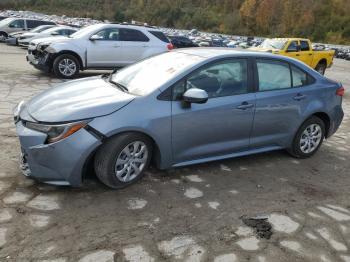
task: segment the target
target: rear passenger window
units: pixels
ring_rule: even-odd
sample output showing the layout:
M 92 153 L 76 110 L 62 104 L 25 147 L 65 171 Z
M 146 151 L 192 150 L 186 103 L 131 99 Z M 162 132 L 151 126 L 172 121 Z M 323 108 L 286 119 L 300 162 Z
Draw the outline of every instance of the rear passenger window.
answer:
M 166 43 L 169 43 L 169 39 L 165 36 L 165 34 L 160 31 L 149 31 L 149 32 L 160 40 Z
M 266 60 L 257 60 L 257 65 L 259 81 L 259 91 L 267 91 L 274 90 L 291 88 L 292 86 L 291 76 L 290 69 L 288 63 L 280 61 Z
M 308 78 L 306 73 L 294 66 L 291 66 L 292 70 L 293 86 L 294 87 L 300 87 L 308 84 Z
M 300 45 L 301 51 L 309 51 L 310 50 L 309 43 L 306 41 L 300 41 Z
M 120 40 L 122 41 L 126 41 L 143 42 L 148 42 L 149 40 L 149 38 L 141 32 L 137 30 L 133 29 L 120 29 Z

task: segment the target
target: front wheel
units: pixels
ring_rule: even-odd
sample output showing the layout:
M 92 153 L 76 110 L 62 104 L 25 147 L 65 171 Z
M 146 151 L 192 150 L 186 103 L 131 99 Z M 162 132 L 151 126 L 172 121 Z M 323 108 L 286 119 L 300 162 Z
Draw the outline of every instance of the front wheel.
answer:
M 323 121 L 319 118 L 315 116 L 312 116 L 301 125 L 294 138 L 292 146 L 289 150 L 289 153 L 293 156 L 299 158 L 306 158 L 310 157 L 317 152 L 323 141 L 325 136 L 325 125 Z
M 94 165 L 96 174 L 100 181 L 111 188 L 119 189 L 130 185 L 142 178 L 144 171 L 148 166 L 150 162 L 152 154 L 152 143 L 149 138 L 141 134 L 135 133 L 125 133 L 108 140 L 97 152 Z
M 79 73 L 80 68 L 78 59 L 75 56 L 67 54 L 64 54 L 59 56 L 54 60 L 53 67 L 53 71 L 56 76 L 60 78 L 64 78 L 68 79 L 72 78 Z
M 0 32 L 0 41 L 5 41 L 7 38 L 7 34 L 2 32 Z

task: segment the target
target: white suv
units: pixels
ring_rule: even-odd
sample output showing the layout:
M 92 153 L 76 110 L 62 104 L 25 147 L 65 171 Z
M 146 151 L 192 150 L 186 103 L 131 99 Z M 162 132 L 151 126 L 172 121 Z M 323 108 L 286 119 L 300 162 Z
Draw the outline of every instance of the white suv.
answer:
M 93 69 L 107 69 L 118 68 L 126 66 L 148 57 L 171 50 L 173 46 L 162 32 L 152 27 L 120 24 L 96 24 L 82 29 L 68 37 L 54 37 L 37 39 L 30 42 L 28 50 L 27 59 L 32 65 L 41 70 L 48 72 L 53 71 L 57 77 L 66 78 L 73 78 L 80 70 Z

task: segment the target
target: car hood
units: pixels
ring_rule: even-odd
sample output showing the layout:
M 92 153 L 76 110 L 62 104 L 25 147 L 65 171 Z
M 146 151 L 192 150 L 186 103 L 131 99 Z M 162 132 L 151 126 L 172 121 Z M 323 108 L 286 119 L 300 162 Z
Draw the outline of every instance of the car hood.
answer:
M 28 37 L 26 38 L 32 37 L 38 35 L 38 33 L 24 33 L 20 36 L 23 37 Z
M 17 31 L 19 32 L 14 32 L 9 34 L 10 37 L 16 37 L 21 35 L 27 32 L 28 31 Z
M 71 81 L 59 85 L 53 88 L 49 89 L 38 95 L 28 102 L 26 106 L 28 112 L 31 117 L 40 122 L 47 122 L 51 123 L 75 121 L 78 120 L 92 118 L 109 114 L 116 111 L 131 102 L 136 96 L 123 92 L 107 81 L 99 76 Z
M 30 42 L 36 45 L 40 43 L 41 44 L 51 44 L 53 42 L 63 42 L 68 40 L 68 41 L 71 39 L 65 36 L 53 36 L 47 37 L 43 36 L 43 38 L 39 38 L 32 41 Z

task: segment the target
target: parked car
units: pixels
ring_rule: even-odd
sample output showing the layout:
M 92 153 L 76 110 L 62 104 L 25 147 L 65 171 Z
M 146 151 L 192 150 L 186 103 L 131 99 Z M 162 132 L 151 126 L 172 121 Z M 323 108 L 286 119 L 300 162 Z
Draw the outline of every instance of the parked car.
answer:
M 311 42 L 307 39 L 297 38 L 276 38 L 274 39 L 267 39 L 258 47 L 251 48 L 251 50 L 256 51 L 260 51 L 271 52 L 275 54 L 278 54 L 291 57 L 299 60 L 303 62 L 313 68 L 321 74 L 324 75 L 326 68 L 332 67 L 335 50 L 322 50 L 324 51 L 313 50 Z
M 79 186 L 86 168 L 93 165 L 98 178 L 109 187 L 120 188 L 130 185 L 140 179 L 151 160 L 160 169 L 182 166 L 281 149 L 287 149 L 292 156 L 299 158 L 310 157 L 317 152 L 323 140 L 335 133 L 343 119 L 342 98 L 344 91 L 342 85 L 326 78 L 297 60 L 262 52 L 239 52 L 224 48 L 190 48 L 170 52 L 147 59 L 111 74 L 72 81 L 47 90 L 25 103 L 21 102 L 15 109 L 14 116 L 16 127 L 22 150 L 22 167 L 26 175 L 51 184 Z
M 188 38 L 184 36 L 172 35 L 168 35 L 168 37 L 175 48 L 185 48 L 194 47 L 198 47 L 198 45 L 193 42 L 193 41 Z
M 239 43 L 236 41 L 230 41 L 227 45 L 227 47 L 232 48 L 236 48 L 237 47 Z
M 173 46 L 166 37 L 160 30 L 150 27 L 120 24 L 99 24 L 89 26 L 71 35 L 69 38 L 65 37 L 43 38 L 32 41 L 28 49 L 27 61 L 35 67 L 46 72 L 53 71 L 57 77 L 64 78 L 71 78 L 78 74 L 80 70 L 93 69 L 109 69 L 127 66 L 145 58 L 171 50 Z
M 36 39 L 47 38 L 47 37 L 58 36 L 67 36 L 67 37 L 76 32 L 80 29 L 66 26 L 56 26 L 51 28 L 50 28 L 40 32 L 35 32 L 25 33 L 21 35 L 18 39 L 18 45 L 26 47 L 28 47 L 30 42 Z
M 43 31 L 56 26 L 57 25 L 41 25 L 43 26 L 39 26 L 29 31 L 20 31 L 9 34 L 5 42 L 10 45 L 18 45 L 18 39 L 24 34 L 28 35 L 33 34 L 33 35 L 41 33 Z
M 55 23 L 48 21 L 44 21 L 31 19 L 15 18 L 7 18 L 5 19 L 0 21 L 0 41 L 4 41 L 8 36 L 11 33 L 21 31 L 28 31 L 39 26 L 44 25 L 55 25 Z

